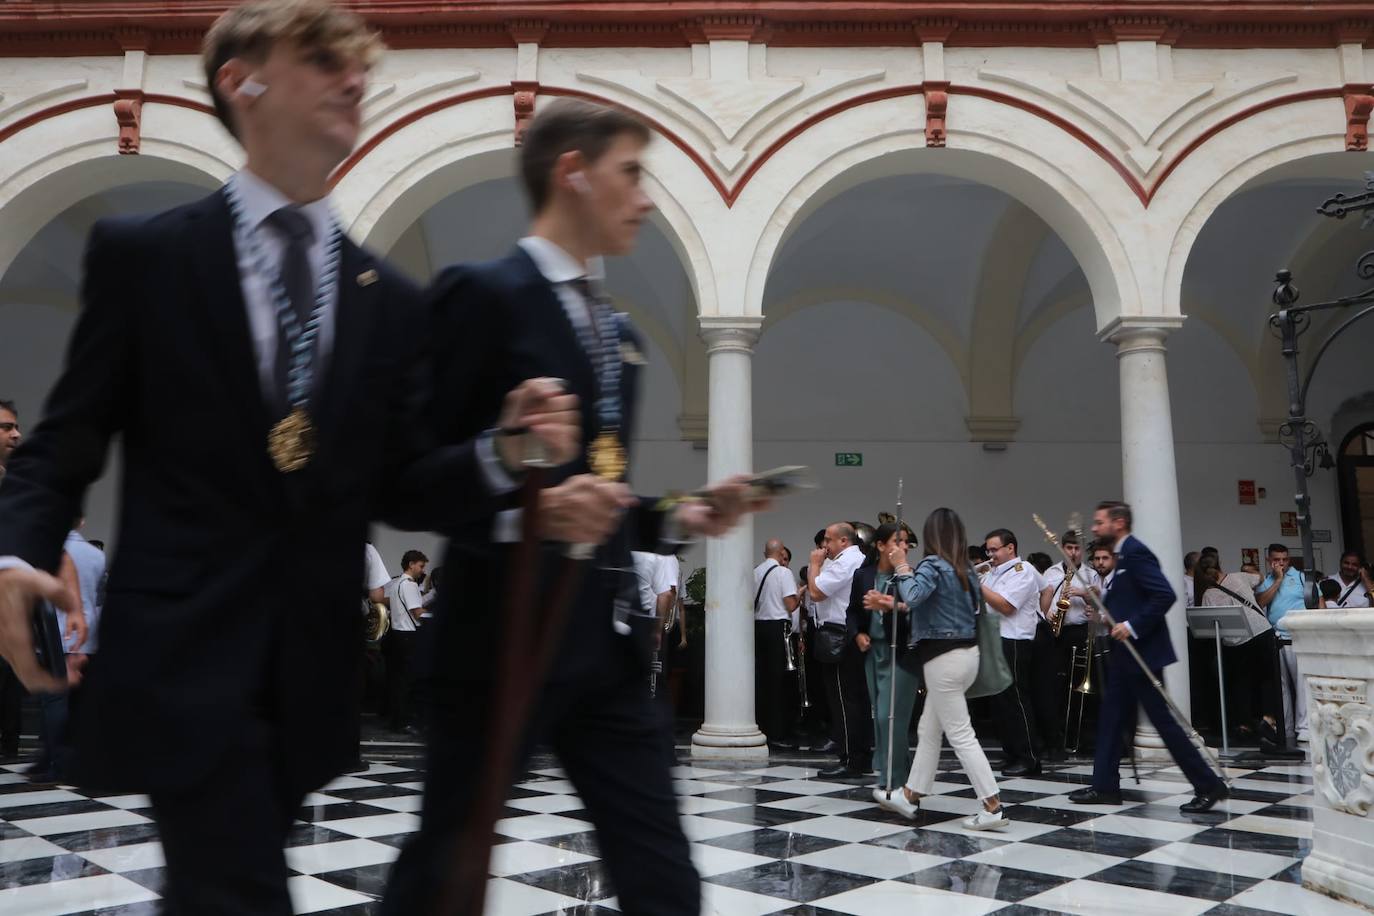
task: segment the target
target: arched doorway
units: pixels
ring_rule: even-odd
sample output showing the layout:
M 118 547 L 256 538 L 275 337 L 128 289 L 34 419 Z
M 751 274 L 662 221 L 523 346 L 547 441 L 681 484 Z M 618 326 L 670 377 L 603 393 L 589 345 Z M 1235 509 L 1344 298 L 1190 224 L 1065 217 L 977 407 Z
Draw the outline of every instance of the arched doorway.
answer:
M 1339 494 L 1340 499 L 1345 550 L 1352 550 L 1367 558 L 1369 548 L 1374 547 L 1374 422 L 1367 422 L 1351 430 L 1342 441 L 1337 461 Z

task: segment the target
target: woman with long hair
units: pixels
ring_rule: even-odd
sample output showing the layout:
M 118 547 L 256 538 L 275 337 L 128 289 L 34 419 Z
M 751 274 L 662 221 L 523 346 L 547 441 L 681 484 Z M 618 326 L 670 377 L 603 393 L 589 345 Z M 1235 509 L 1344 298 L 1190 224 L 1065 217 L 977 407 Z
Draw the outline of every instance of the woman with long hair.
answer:
M 942 733 L 949 739 L 984 808 L 961 823 L 967 830 L 997 830 L 1010 823 L 1003 812 L 993 772 L 972 728 L 965 693 L 977 678 L 980 657 L 977 640 L 977 614 L 986 612 L 979 601 L 980 589 L 977 576 L 969 564 L 966 531 L 958 515 L 948 508 L 938 508 L 926 519 L 922 535 L 926 555 L 913 571 L 899 545 L 888 548 L 896 584 L 896 598 L 873 589 L 865 596 L 865 606 L 878 610 L 891 609 L 897 600 L 907 605 L 912 633 L 912 651 L 923 670 L 927 693 L 919 725 L 915 759 L 902 791 L 878 800 L 881 806 L 913 820 L 918 815 L 920 798 L 932 790 L 939 759 Z
M 865 597 L 869 591 L 890 592 L 894 570 L 894 557 L 899 556 L 904 563 L 909 548 L 908 530 L 893 523 L 885 523 L 874 532 L 871 546 L 873 561 L 856 571 L 852 586 L 846 621 L 849 639 L 863 655 L 866 683 L 874 714 L 875 737 L 872 766 L 878 776 L 874 798 L 884 795 L 886 787 L 900 785 L 900 775 L 908 771 L 910 760 L 908 734 L 920 679 L 897 664 L 894 677 L 893 650 L 900 655 L 907 651 L 905 605 L 898 605 L 898 614 L 866 608 Z M 891 741 L 892 779 L 887 778 L 889 705 L 894 696 Z

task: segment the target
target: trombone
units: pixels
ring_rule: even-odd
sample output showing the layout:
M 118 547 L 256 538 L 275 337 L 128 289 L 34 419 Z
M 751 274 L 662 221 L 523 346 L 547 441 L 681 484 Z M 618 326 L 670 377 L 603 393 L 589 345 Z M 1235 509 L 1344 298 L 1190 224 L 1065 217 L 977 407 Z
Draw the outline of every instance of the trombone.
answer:
M 1101 663 L 1107 652 L 1105 648 L 1099 648 L 1099 618 L 1094 611 L 1089 618 L 1087 637 L 1082 646 L 1071 646 L 1071 652 L 1064 729 L 1066 751 L 1077 754 L 1081 745 L 1083 718 L 1088 696 L 1100 694 Z M 1076 695 L 1078 704 L 1072 744 L 1068 741 L 1070 721 L 1075 718 L 1073 710 Z M 1093 680 L 1095 668 L 1097 673 L 1097 680 Z

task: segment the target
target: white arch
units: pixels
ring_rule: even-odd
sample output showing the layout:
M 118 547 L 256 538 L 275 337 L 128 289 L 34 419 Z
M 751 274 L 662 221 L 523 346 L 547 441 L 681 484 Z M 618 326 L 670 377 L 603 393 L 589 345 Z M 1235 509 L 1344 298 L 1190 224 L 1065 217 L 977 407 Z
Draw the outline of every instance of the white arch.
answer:
M 1294 137 L 1294 129 L 1278 132 L 1261 130 L 1264 125 L 1245 122 L 1250 130 L 1243 136 L 1236 136 L 1239 125 L 1212 138 L 1169 178 L 1156 199 L 1161 200 L 1175 181 L 1184 187 L 1191 183 L 1203 184 L 1202 192 L 1195 195 L 1168 242 L 1162 292 L 1165 311 L 1176 311 L 1181 300 L 1184 274 L 1193 248 L 1204 226 L 1228 199 L 1246 187 L 1256 186 L 1290 177 L 1289 170 L 1300 160 L 1318 158 L 1324 168 L 1334 163 L 1345 150 L 1345 135 L 1331 130 L 1315 130 Z M 1330 117 L 1300 119 L 1295 113 L 1283 126 L 1296 122 L 1300 125 L 1342 123 Z M 1356 168 L 1365 160 L 1352 158 L 1351 165 Z M 1198 176 L 1197 171 L 1206 168 L 1206 175 Z M 1217 142 L 1227 136 L 1232 142 Z
M 350 231 L 375 250 L 387 252 L 405 230 L 433 206 L 450 195 L 478 183 L 515 175 L 517 162 L 509 98 L 472 101 L 441 110 L 394 133 L 372 150 L 337 185 L 341 210 L 353 214 Z M 715 312 L 717 293 L 712 265 L 695 223 L 675 191 L 674 177 L 683 168 L 681 152 L 668 142 L 654 143 L 646 158 L 645 189 L 657 207 L 662 230 L 683 264 L 700 314 Z M 417 149 L 427 150 L 421 156 L 414 156 Z
M 821 159 L 787 189 L 771 214 L 750 261 L 745 303 L 748 314 L 761 314 L 768 273 L 786 238 L 816 209 L 845 190 L 876 178 L 932 172 L 996 187 L 1031 208 L 1066 242 L 1088 280 L 1100 326 L 1120 314 L 1138 314 L 1140 309 L 1131 257 L 1099 202 L 1066 176 L 1059 165 L 1024 147 L 1013 145 L 997 135 L 960 132 L 956 149 L 928 150 L 909 127 L 904 124 L 887 132 L 861 137 L 846 147 Z M 1053 185 L 1045 176 L 1055 176 Z
M 213 190 L 233 172 L 235 165 L 188 144 L 144 137 L 140 156 L 119 156 L 115 151 L 113 137 L 79 140 L 45 157 L 29 156 L 24 167 L 9 175 L 0 176 L 0 211 L 4 220 L 0 232 L 0 278 L 32 238 L 44 225 L 83 199 L 120 186 L 150 181 L 179 181 Z

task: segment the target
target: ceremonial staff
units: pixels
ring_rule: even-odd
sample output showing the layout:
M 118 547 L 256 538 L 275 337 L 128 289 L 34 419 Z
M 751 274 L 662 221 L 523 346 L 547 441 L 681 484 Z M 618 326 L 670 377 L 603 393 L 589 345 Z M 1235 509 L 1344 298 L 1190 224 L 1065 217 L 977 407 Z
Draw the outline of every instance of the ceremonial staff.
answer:
M 898 598 L 895 592 L 895 567 L 894 574 L 888 585 L 894 597 L 891 624 L 889 628 L 890 656 L 888 725 L 886 759 L 886 797 L 890 801 L 892 797 L 892 772 L 897 671 Z M 896 504 L 896 531 L 897 543 L 900 543 L 903 530 L 903 479 L 899 477 Z M 909 725 L 905 723 L 904 730 Z
M 1130 654 L 1149 682 L 1161 696 L 1171 713 L 1182 729 L 1200 750 L 1220 776 L 1223 783 L 1229 785 L 1230 780 L 1223 766 L 1187 718 L 1173 701 L 1159 680 L 1143 659 L 1130 639 L 1120 642 Z M 1048 527 L 1038 514 L 1033 514 L 1034 521 L 1040 527 L 1046 538 L 1060 553 L 1072 568 L 1073 562 L 1062 546 L 1058 538 Z M 1098 595 L 1090 589 L 1085 589 L 1087 598 L 1110 629 L 1116 622 Z M 1079 527 L 1071 523 L 1070 528 Z

